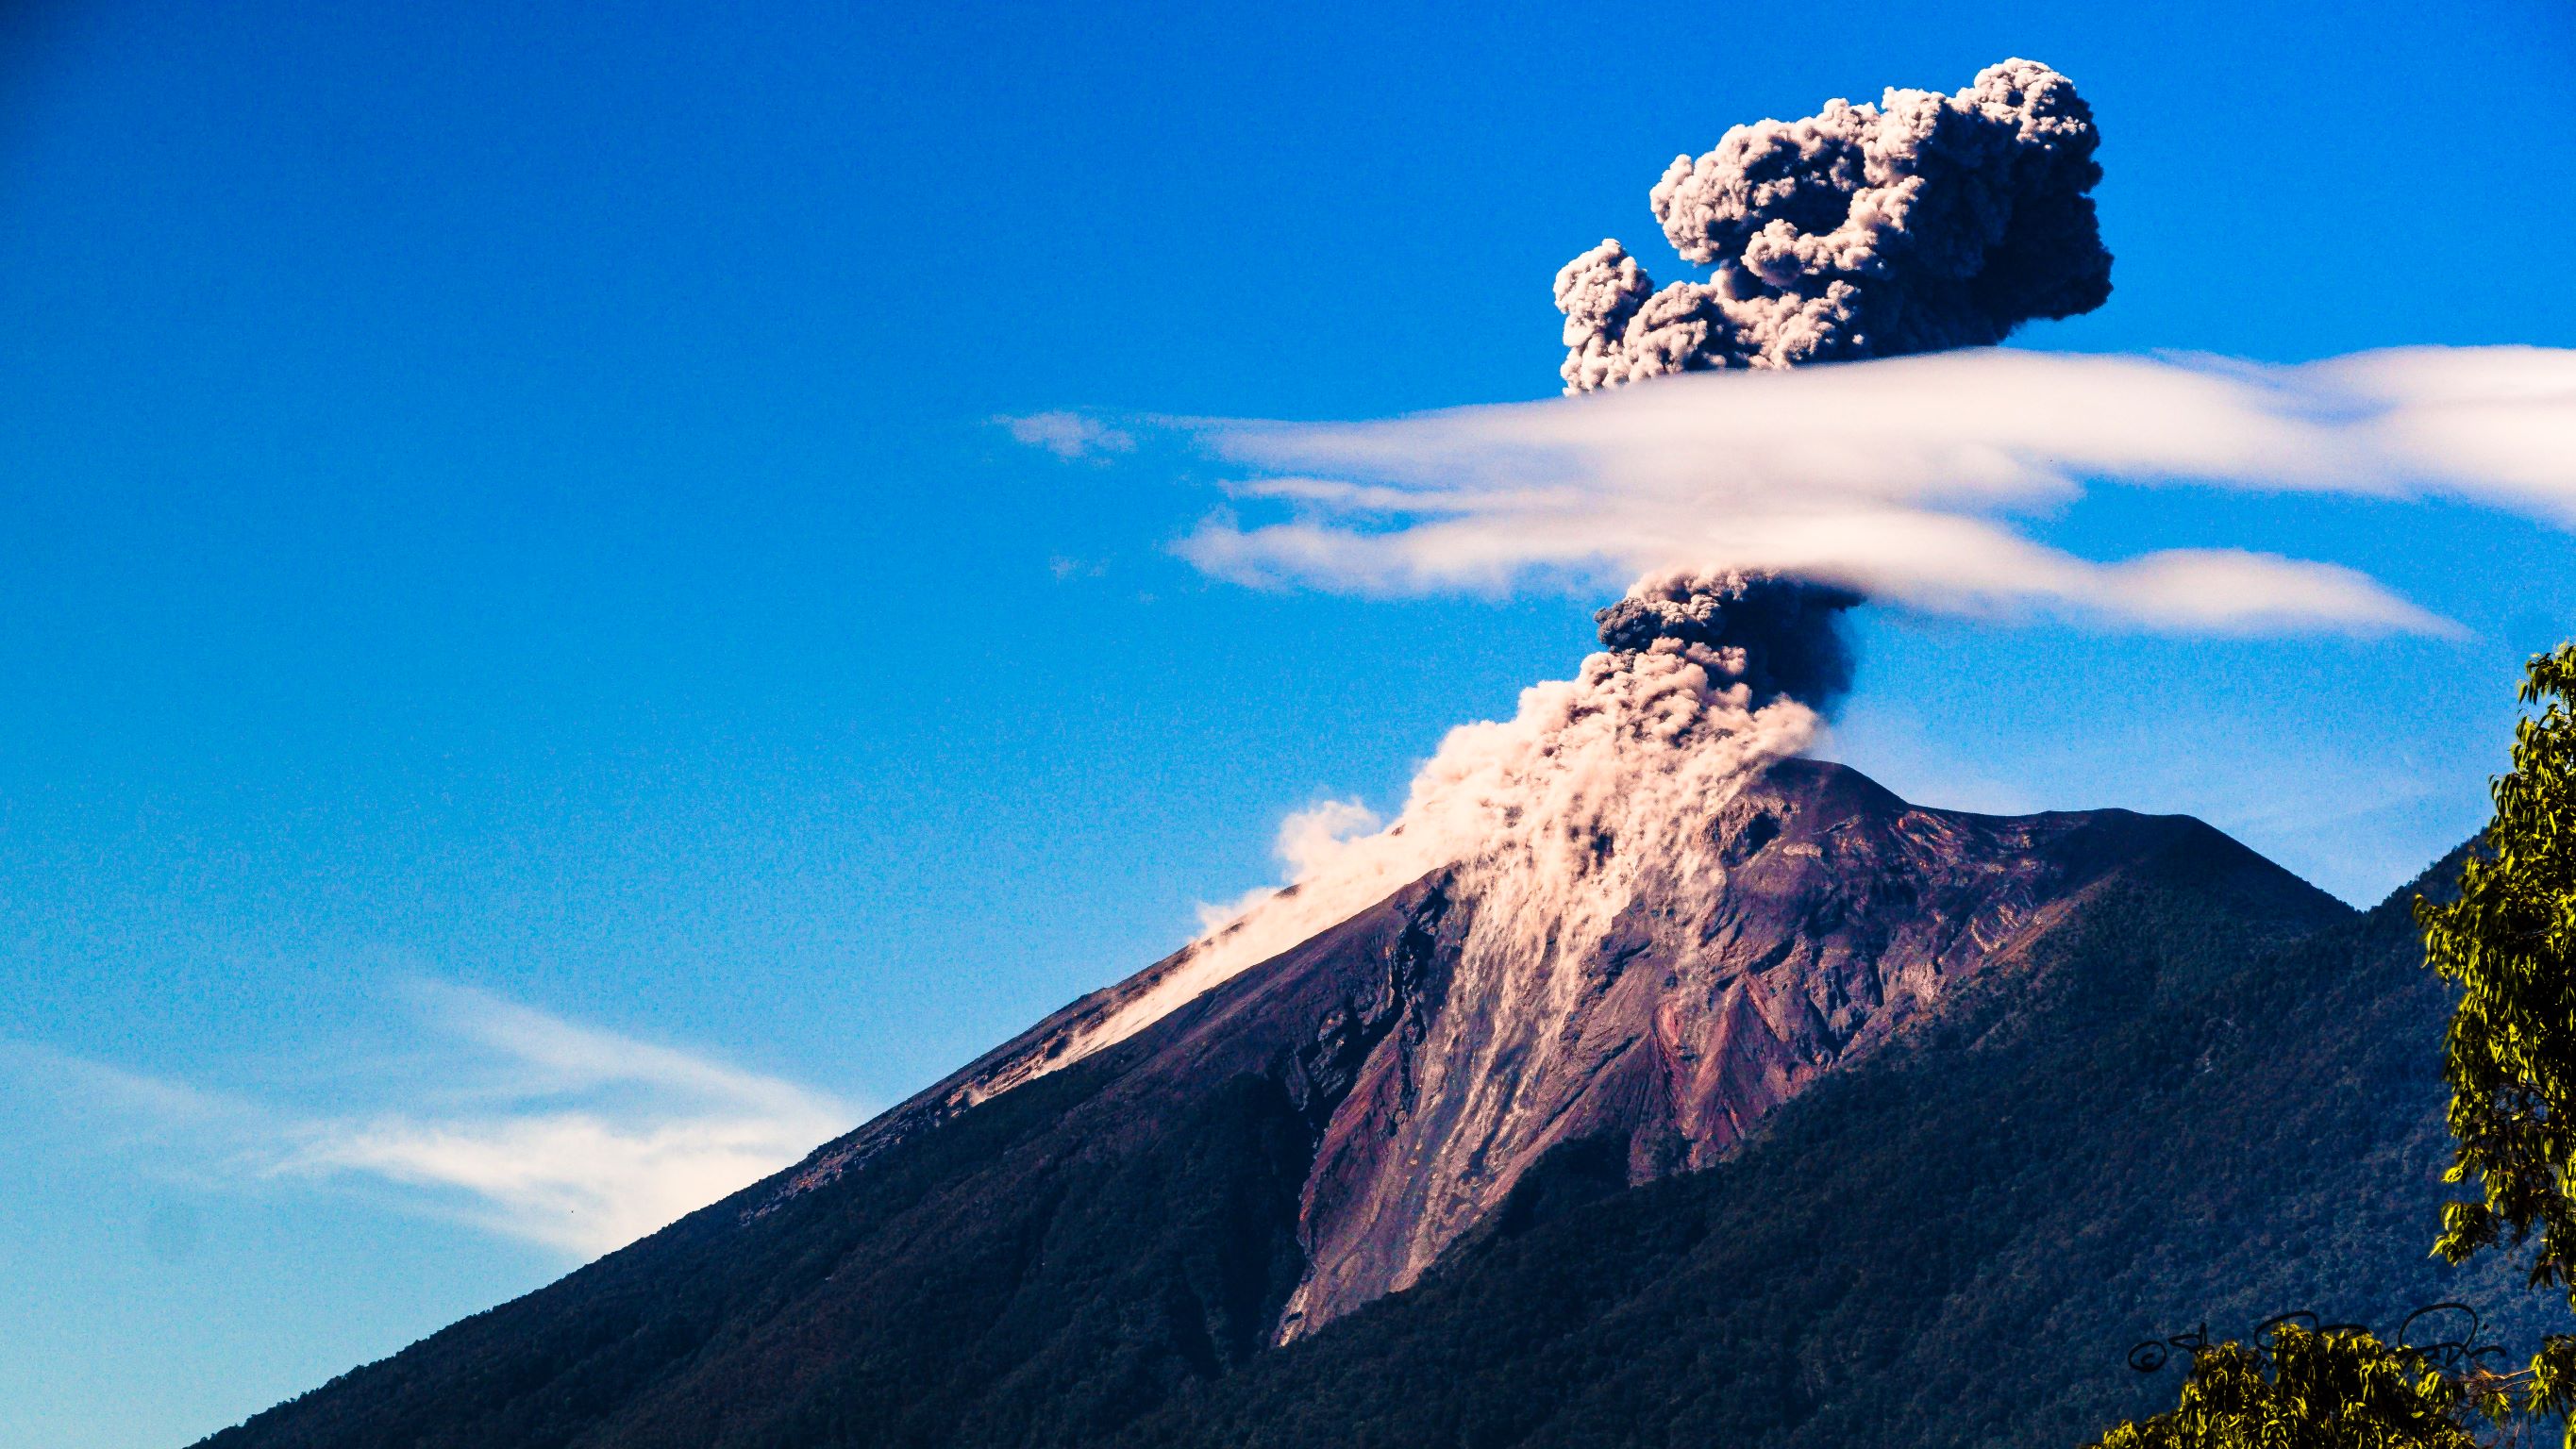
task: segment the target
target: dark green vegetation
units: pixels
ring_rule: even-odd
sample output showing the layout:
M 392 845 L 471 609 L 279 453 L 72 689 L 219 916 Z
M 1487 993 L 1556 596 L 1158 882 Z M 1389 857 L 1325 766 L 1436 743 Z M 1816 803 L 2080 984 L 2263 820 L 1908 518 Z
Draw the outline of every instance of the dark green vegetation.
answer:
M 2131 1343 L 2208 1322 L 2220 1335 L 2290 1306 L 2377 1324 L 2434 1297 L 2470 1297 L 2522 1342 L 2553 1309 L 2500 1260 L 2453 1271 L 2423 1251 L 2449 1148 L 2435 1048 L 2449 995 L 2427 972 L 2403 900 L 2355 918 L 2206 828 L 2177 821 L 2043 943 L 2030 971 L 1995 974 L 1869 1065 L 1824 1079 L 1720 1168 L 1630 1191 L 1602 1181 L 1596 1153 L 1569 1150 L 1433 1279 L 1282 1351 L 1260 1347 L 1297 1274 L 1296 1191 L 1327 1096 L 1336 1046 L 1313 1026 L 1407 964 L 1442 903 L 1420 888 L 1301 949 L 1332 953 L 1333 969 L 1238 981 L 1115 1051 L 1003 1095 L 744 1225 L 753 1192 L 214 1439 L 220 1448 L 469 1446 L 1606 1445 L 2070 1445 L 2177 1392 L 2124 1367 Z M 1391 1030 L 1356 1006 L 1348 1032 Z M 1146 1070 L 1188 1048 L 1186 1074 Z

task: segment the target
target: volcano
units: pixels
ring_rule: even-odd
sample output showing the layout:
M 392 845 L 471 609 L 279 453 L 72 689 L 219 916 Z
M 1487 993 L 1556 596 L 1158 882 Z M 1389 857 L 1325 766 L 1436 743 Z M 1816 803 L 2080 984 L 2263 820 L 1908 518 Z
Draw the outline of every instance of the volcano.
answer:
M 1912 806 L 1847 767 L 1788 758 L 1713 801 L 1698 825 L 1717 871 L 1636 895 L 1573 952 L 1536 940 L 1519 956 L 1470 950 L 1491 906 L 1465 872 L 1442 868 L 1098 1047 L 1101 1030 L 1190 966 L 1188 951 L 1071 1005 L 791 1169 L 564 1278 L 213 1437 L 209 1446 L 679 1446 L 1704 1442 L 1690 1423 L 1727 1423 L 1730 1443 L 1793 1443 L 1831 1423 L 1882 1443 L 2075 1442 L 2134 1394 L 2117 1349 L 2261 1293 L 2360 1315 L 2477 1287 L 2424 1259 L 2443 1139 L 2433 1053 L 2445 1002 L 2414 962 L 2400 903 L 2360 916 L 2198 820 L 2112 810 L 1998 818 Z M 1993 1390 L 1968 1414 L 1930 1386 L 1971 1367 Z M 1997 1361 L 1984 1340 L 1941 1337 L 1964 1324 L 2023 1345 Z

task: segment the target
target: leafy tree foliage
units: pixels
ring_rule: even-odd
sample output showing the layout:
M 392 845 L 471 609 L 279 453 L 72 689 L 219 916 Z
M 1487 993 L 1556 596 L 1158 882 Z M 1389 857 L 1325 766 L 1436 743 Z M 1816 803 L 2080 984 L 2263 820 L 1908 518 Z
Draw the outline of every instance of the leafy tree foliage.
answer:
M 2418 1351 L 2389 1345 L 2366 1332 L 2342 1329 L 2311 1330 L 2292 1322 L 2276 1325 L 2261 1348 L 2229 1343 L 2200 1354 L 2176 1409 L 2117 1427 L 2089 1449 L 2391 1449 L 2391 1445 L 2433 1449 L 2479 1449 L 2475 1421 L 2502 1407 L 2478 1380 L 2452 1377 Z
M 2537 1227 L 2541 1243 L 2531 1271 L 2534 1285 L 2576 1286 L 2576 1063 L 2576 721 L 2568 711 L 2576 686 L 2576 644 L 2531 661 L 2520 698 L 2545 708 L 2520 722 L 2512 752 L 2513 770 L 2493 782 L 2494 818 L 2484 834 L 2486 853 L 2467 860 L 2456 901 L 2417 903 L 2431 966 L 2463 990 L 2445 1042 L 2445 1077 L 2455 1093 L 2447 1122 L 2459 1145 L 2447 1181 L 2479 1180 L 2484 1200 L 2450 1203 L 2435 1251 L 2456 1263 L 2508 1236 L 2517 1243 Z
M 2506 1240 L 2519 1245 L 2538 1229 L 2530 1281 L 2565 1291 L 2576 1306 L 2576 1064 L 2576 715 L 2576 643 L 2530 660 L 2519 698 L 2539 710 L 2518 722 L 2510 771 L 2492 784 L 2495 815 L 2483 836 L 2484 851 L 2465 862 L 2456 900 L 2416 904 L 2431 966 L 2463 991 L 2444 1042 L 2444 1074 L 2454 1093 L 2446 1121 L 2458 1144 L 2447 1182 L 2479 1181 L 2482 1199 L 2447 1203 L 2435 1252 L 2455 1263 Z M 2552 1335 L 2533 1359 L 2523 1397 L 2530 1411 L 2565 1415 L 2576 1396 L 2576 1339 Z

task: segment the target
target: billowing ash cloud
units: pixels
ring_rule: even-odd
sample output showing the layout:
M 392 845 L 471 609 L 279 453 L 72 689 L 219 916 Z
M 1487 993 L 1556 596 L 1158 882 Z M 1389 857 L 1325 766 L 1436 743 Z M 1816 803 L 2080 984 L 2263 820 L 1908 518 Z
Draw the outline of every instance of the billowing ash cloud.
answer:
M 1749 704 L 1757 708 L 1785 695 L 1825 714 L 1849 687 L 1854 660 L 1839 617 L 1864 601 L 1861 595 L 1845 589 L 1786 577 L 1723 571 L 1667 573 L 1640 581 L 1624 598 L 1594 614 L 1601 643 L 1612 651 L 1633 652 L 1662 647 L 1693 650 L 1716 679 L 1746 686 Z
M 1381 831 L 1356 803 L 1332 802 L 1292 817 L 1280 850 L 1293 869 L 1289 888 L 1247 896 L 1144 992 L 1049 1062 L 1056 1066 L 1122 1039 L 1225 979 L 1347 918 L 1437 868 L 1455 867 L 1462 893 L 1480 903 L 1475 932 L 1466 944 L 1458 990 L 1480 990 L 1506 973 L 1584 957 L 1640 895 L 1675 890 L 1715 899 L 1710 816 L 1765 764 L 1805 749 L 1851 672 L 1838 617 L 1860 599 L 1837 588 L 1764 574 L 1679 572 L 1649 578 L 1597 616 L 1605 648 L 1586 657 L 1572 678 L 1526 688 L 1511 719 L 1458 726 L 1414 777 L 1404 810 Z
M 1311 830 L 1296 816 L 1290 886 L 1246 897 L 1134 999 L 1053 1060 L 1071 1060 L 1132 1033 L 1222 980 L 1346 918 L 1432 870 L 1450 868 L 1478 908 L 1453 989 L 1472 994 L 1586 959 L 1641 897 L 1717 899 L 1711 815 L 1768 762 L 1803 750 L 1853 674 L 1840 619 L 1863 595 L 1800 570 L 1658 567 L 1595 616 L 1602 645 L 1570 679 L 1531 686 L 1513 719 L 1458 727 L 1415 777 L 1405 809 L 1382 831 L 1356 802 L 1330 802 Z M 1555 282 L 1570 354 L 1562 372 L 1572 393 L 1665 373 L 1737 366 L 1787 368 L 1804 362 L 1996 342 L 2025 317 L 2087 310 L 2108 295 L 2107 266 L 2084 192 L 2099 178 L 2089 112 L 2062 76 L 2027 61 L 1993 66 L 1957 97 L 1891 90 L 1880 107 L 1835 104 L 1808 121 L 1734 128 L 1707 157 L 1677 159 L 1651 200 L 1677 250 L 1718 267 L 1714 280 L 1660 290 L 1615 241 L 1577 258 Z M 1319 502 L 1403 510 L 1408 490 L 1313 483 Z M 1432 471 L 1454 479 L 1460 459 L 1443 456 Z
M 1877 105 L 1833 100 L 1812 118 L 1735 126 L 1704 156 L 1678 156 L 1649 196 L 1655 216 L 1681 256 L 1716 269 L 1708 282 L 1680 282 L 1660 289 L 1618 241 L 1607 240 L 1568 263 L 1554 283 L 1569 354 L 1561 370 L 1569 393 L 1675 372 L 1879 357 L 1997 343 L 2031 317 L 2060 318 L 2096 308 L 2108 297 L 2111 257 L 2101 244 L 2090 189 L 2101 177 L 2092 112 L 2066 77 L 2040 63 L 2014 58 L 1988 68 L 1956 95 L 1890 88 Z
M 1404 808 L 1383 830 L 1358 802 L 1328 801 L 1291 818 L 1280 839 L 1290 883 L 1243 897 L 1097 1025 L 1028 1063 L 1033 1076 L 1129 1036 L 1194 996 L 1441 869 L 1475 907 L 1450 990 L 1466 996 L 1532 985 L 1546 1012 L 1569 1012 L 1619 924 L 1723 900 L 1718 815 L 1765 766 L 1806 748 L 1853 675 L 1841 617 L 1870 594 L 1967 614 L 2026 601 L 2063 603 L 2129 621 L 2215 632 L 2267 626 L 2442 632 L 2441 622 L 2347 569 L 2232 550 L 2170 550 L 2103 565 L 2041 546 L 1994 515 L 2060 505 L 2082 491 L 2078 474 L 2397 494 L 2438 486 L 2576 520 L 2565 401 L 2576 394 L 2576 354 L 2378 356 L 2284 370 L 1980 352 L 1797 373 L 1797 363 L 1994 343 L 2023 319 L 2087 310 L 2108 295 L 2108 265 L 2085 193 L 2098 177 L 2090 115 L 2062 75 L 2013 60 L 1953 97 L 1892 90 L 1879 107 L 1835 104 L 1808 121 L 1737 128 L 1708 157 L 1680 159 L 1653 195 L 1657 214 L 1684 255 L 1718 264 L 1715 280 L 1661 290 L 1612 242 L 1561 273 L 1569 393 L 1660 374 L 1736 367 L 1793 370 L 1356 424 L 1182 421 L 1221 453 L 1270 473 L 1241 491 L 1290 503 L 1299 517 L 1248 531 L 1214 521 L 1180 549 L 1205 571 L 1250 582 L 1306 581 L 1365 590 L 1508 586 L 1526 574 L 1644 576 L 1596 618 L 1602 645 L 1569 678 L 1531 685 L 1511 718 L 1454 728 L 1414 777 Z M 1461 1048 L 1458 1070 L 1499 1081 L 1576 1038 L 1540 1022 L 1535 1056 L 1507 1058 L 1501 1039 Z

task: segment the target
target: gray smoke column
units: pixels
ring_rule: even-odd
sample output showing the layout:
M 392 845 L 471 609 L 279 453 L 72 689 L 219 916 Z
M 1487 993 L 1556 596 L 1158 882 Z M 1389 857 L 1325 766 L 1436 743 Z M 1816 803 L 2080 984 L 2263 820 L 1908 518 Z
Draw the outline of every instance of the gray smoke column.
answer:
M 1859 593 L 1795 578 L 1730 572 L 1674 572 L 1641 580 L 1622 599 L 1594 614 L 1601 644 L 1611 651 L 1634 652 L 1660 647 L 1696 658 L 1714 679 L 1746 687 L 1748 707 L 1756 709 L 1785 696 L 1826 715 L 1851 684 L 1854 657 L 1841 628 L 1841 614 L 1865 601 Z
M 1649 198 L 1672 246 L 1690 261 L 1715 266 L 1708 282 L 1678 282 L 1660 290 L 1618 241 L 1609 240 L 1569 262 L 1554 282 L 1569 354 L 1561 370 L 1570 394 L 1668 373 L 1734 367 L 1778 368 L 1998 343 L 2026 319 L 2088 312 L 2108 298 L 2111 257 L 2101 244 L 2090 188 L 2101 178 L 2092 113 L 2067 77 L 2039 63 L 2015 58 L 1988 68 L 1956 95 L 1890 88 L 1877 105 L 1833 100 L 1812 118 L 1734 126 L 1708 154 L 1677 157 Z

